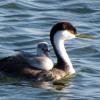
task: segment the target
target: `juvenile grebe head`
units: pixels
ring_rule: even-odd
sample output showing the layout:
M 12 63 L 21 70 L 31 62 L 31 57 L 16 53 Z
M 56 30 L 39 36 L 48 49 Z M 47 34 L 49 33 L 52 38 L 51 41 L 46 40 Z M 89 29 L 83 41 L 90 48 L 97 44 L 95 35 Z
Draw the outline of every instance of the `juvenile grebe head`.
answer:
M 46 42 L 39 42 L 37 46 L 37 55 L 44 55 L 49 56 L 49 52 L 48 43 Z

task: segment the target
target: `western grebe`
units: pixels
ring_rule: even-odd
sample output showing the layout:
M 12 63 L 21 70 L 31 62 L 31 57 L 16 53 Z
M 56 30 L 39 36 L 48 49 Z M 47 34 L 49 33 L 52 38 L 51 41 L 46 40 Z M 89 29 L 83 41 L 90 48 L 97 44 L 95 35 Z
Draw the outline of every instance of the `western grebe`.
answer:
M 64 46 L 64 42 L 65 40 L 67 41 L 76 37 L 77 33 L 77 32 L 74 26 L 68 22 L 60 22 L 56 24 L 55 24 L 52 28 L 50 32 L 50 40 L 52 45 L 57 58 L 57 62 L 52 69 L 48 71 L 44 70 L 40 70 L 31 66 L 32 65 L 26 62 L 26 58 L 22 55 L 21 54 L 11 57 L 10 60 L 6 58 L 0 61 L 0 70 L 6 73 L 14 75 L 21 76 L 29 78 L 35 78 L 36 80 L 43 81 L 57 80 L 62 78 L 63 77 L 67 74 L 73 74 L 75 73 L 75 69 L 74 69 L 72 64 L 66 51 Z
M 24 52 L 20 52 L 20 56 L 21 55 L 25 58 L 27 63 L 28 63 L 32 66 L 38 69 L 44 70 L 48 71 L 52 69 L 54 65 L 52 60 L 50 58 L 49 54 L 48 43 L 46 42 L 40 42 L 39 44 L 38 42 L 37 49 L 37 54 L 35 55 L 33 55 L 29 53 Z

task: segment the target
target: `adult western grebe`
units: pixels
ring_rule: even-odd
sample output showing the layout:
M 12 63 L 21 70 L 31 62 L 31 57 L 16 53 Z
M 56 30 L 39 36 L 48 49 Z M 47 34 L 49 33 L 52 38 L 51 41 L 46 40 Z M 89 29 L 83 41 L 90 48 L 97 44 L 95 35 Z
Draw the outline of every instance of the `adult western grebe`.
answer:
M 75 38 L 77 33 L 77 32 L 74 26 L 73 26 L 68 22 L 60 22 L 56 24 L 55 24 L 51 30 L 50 35 L 50 40 L 53 47 L 55 53 L 57 57 L 57 63 L 53 66 L 55 67 L 51 69 L 53 70 L 48 71 L 40 70 L 36 68 L 35 68 L 28 63 L 26 62 L 26 58 L 21 54 L 14 56 L 9 59 L 11 59 L 10 61 L 6 58 L 0 61 L 0 70 L 4 72 L 6 73 L 4 74 L 10 74 L 18 76 L 21 76 L 29 78 L 35 78 L 36 80 L 45 81 L 56 80 L 60 79 L 66 75 L 67 74 L 74 74 L 75 72 L 75 71 L 70 60 L 68 55 L 66 51 L 64 46 L 64 42 L 65 40 L 69 40 Z
M 53 47 L 55 53 L 57 57 L 57 62 L 52 70 L 48 72 L 41 72 L 38 77 L 38 80 L 51 80 L 49 79 L 53 80 L 57 80 L 60 79 L 66 75 L 68 74 L 70 75 L 75 73 L 75 69 L 74 69 L 72 64 L 66 51 L 64 45 L 64 41 L 67 40 L 67 41 L 76 37 L 77 36 L 77 32 L 75 27 L 71 24 L 68 22 L 60 22 L 56 24 L 55 24 L 51 30 L 50 35 L 50 40 Z

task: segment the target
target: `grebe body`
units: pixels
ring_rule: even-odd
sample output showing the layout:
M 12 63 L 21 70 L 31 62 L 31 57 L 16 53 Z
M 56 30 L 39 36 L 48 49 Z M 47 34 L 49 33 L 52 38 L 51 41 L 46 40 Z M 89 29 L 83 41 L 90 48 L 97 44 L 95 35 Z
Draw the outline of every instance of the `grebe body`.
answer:
M 25 57 L 21 55 L 17 55 L 13 57 L 12 56 L 9 62 L 7 58 L 6 58 L 0 61 L 0 71 L 2 71 L 6 73 L 7 72 L 25 77 L 31 78 L 35 78 L 36 80 L 43 81 L 48 81 L 61 79 L 63 77 L 67 74 L 71 74 L 70 75 L 75 73 L 75 69 L 74 69 L 72 64 L 66 51 L 64 46 L 64 42 L 65 40 L 67 41 L 76 37 L 77 32 L 74 26 L 68 22 L 60 22 L 56 24 L 52 27 L 52 28 L 50 32 L 50 40 L 56 56 L 57 58 L 57 63 L 53 66 L 51 70 L 47 70 L 39 69 L 36 68 L 31 66 L 31 64 L 29 64 L 26 62 L 26 58 Z M 32 60 L 36 61 L 33 59 L 32 59 Z M 7 67 L 8 66 L 10 67 Z

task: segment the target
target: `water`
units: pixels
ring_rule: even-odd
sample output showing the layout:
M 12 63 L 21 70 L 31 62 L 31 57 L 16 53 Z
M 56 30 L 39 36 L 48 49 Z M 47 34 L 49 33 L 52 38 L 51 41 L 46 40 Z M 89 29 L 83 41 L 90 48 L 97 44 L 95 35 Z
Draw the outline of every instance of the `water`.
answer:
M 77 29 L 79 33 L 87 34 L 91 34 L 97 37 L 94 39 L 75 39 L 66 43 L 66 48 L 69 54 L 73 64 L 77 72 L 74 78 L 65 81 L 63 85 L 53 85 L 49 83 L 39 83 L 29 82 L 13 79 L 6 78 L 0 80 L 0 100 L 55 100 L 99 100 L 100 98 L 100 65 L 100 33 L 99 35 L 100 29 L 100 1 L 98 0 L 0 0 L 0 58 L 6 57 L 15 53 L 13 50 L 23 50 L 28 52 L 35 53 L 36 45 L 38 42 L 43 41 L 47 41 L 49 44 L 49 32 L 53 24 L 58 22 L 61 21 L 68 21 L 72 23 Z M 56 58 L 54 54 L 53 50 L 50 43 L 50 45 L 50 49 L 51 51 L 50 55 L 56 62 Z

